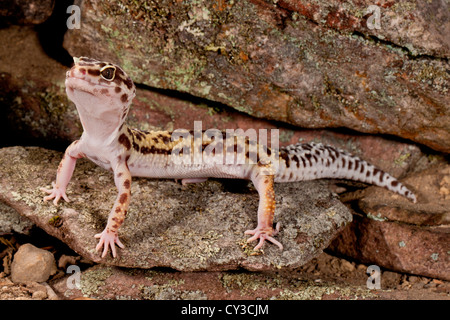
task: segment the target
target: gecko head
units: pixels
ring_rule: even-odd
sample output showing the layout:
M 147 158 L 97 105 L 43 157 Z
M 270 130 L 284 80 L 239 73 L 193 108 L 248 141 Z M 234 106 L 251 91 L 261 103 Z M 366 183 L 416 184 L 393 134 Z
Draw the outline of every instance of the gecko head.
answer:
M 129 106 L 136 93 L 135 85 L 131 79 L 119 66 L 112 63 L 100 61 L 95 59 L 84 57 L 78 58 L 74 57 L 74 65 L 66 74 L 66 91 L 68 96 L 76 105 L 82 121 L 88 121 L 92 118 L 96 121 L 102 120 L 110 122 L 120 120 L 119 123 L 123 122 L 128 112 Z

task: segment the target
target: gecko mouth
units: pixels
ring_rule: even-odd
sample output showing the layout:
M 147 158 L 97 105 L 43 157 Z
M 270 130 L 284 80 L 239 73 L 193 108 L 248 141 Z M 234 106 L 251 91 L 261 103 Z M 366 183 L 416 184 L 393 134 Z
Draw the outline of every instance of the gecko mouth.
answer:
M 96 95 L 101 91 L 98 89 L 105 88 L 109 88 L 110 86 L 94 83 L 93 83 L 88 80 L 78 77 L 70 75 L 67 74 L 65 83 L 66 87 L 72 90 L 75 90 L 84 92 L 92 95 Z

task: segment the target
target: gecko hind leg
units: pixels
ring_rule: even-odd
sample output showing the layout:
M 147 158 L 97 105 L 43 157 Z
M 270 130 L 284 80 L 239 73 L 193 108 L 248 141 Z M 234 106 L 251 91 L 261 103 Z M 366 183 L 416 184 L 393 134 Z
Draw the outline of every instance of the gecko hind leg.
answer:
M 265 165 L 257 164 L 256 169 L 252 175 L 252 181 L 259 194 L 258 219 L 258 223 L 255 229 L 245 231 L 245 234 L 252 235 L 246 242 L 251 242 L 259 239 L 259 242 L 254 249 L 257 250 L 261 248 L 266 240 L 271 242 L 276 245 L 282 250 L 283 249 L 283 245 L 273 237 L 279 232 L 280 224 L 279 222 L 274 230 L 273 223 L 275 208 L 275 195 L 273 187 L 274 183 L 274 176 L 270 169 L 271 169 L 271 164 Z

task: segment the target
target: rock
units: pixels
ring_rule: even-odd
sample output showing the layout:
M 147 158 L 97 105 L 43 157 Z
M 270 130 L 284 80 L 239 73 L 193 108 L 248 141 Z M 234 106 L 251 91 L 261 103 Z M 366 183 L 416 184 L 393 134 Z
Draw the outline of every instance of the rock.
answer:
M 47 291 L 47 287 L 43 284 L 42 284 L 35 282 L 28 282 L 26 285 L 29 290 L 30 290 L 32 299 L 38 300 L 42 300 L 48 298 Z
M 311 280 L 302 278 L 300 274 L 294 273 L 275 274 L 271 273 L 251 273 L 239 271 L 205 272 L 182 272 L 158 270 L 133 270 L 101 265 L 97 265 L 81 272 L 79 287 L 67 287 L 68 277 L 56 280 L 52 284 L 56 293 L 64 299 L 77 300 L 81 298 L 123 300 L 254 300 L 258 299 L 267 300 L 313 300 L 330 299 L 330 295 L 337 299 L 373 299 L 378 297 L 365 287 L 348 286 L 329 282 L 318 284 Z
M 378 221 L 354 215 L 353 223 L 340 234 L 332 243 L 329 248 L 333 252 L 347 256 L 367 264 L 371 263 L 390 270 L 415 274 L 449 280 L 448 244 L 450 239 L 450 228 L 408 226 L 407 224 L 399 224 L 395 222 Z
M 19 249 L 14 256 L 14 258 L 11 267 L 11 278 L 13 282 L 26 282 L 30 281 L 35 282 L 42 282 L 47 281 L 50 276 L 56 272 L 56 266 L 54 257 L 50 252 L 37 248 L 30 244 L 24 244 Z
M 39 38 L 35 30 L 29 27 L 10 26 L 12 27 L 0 29 L 0 39 L 6 43 L 10 43 L 10 46 L 2 46 L 0 50 L 0 90 L 4 93 L 0 98 L 0 105 L 2 109 L 2 118 L 0 122 L 2 133 L 1 143 L 6 146 L 21 144 L 27 145 L 40 144 L 50 144 L 55 145 L 60 144 L 80 135 L 82 131 L 78 118 L 75 107 L 69 103 L 65 91 L 64 83 L 66 67 L 48 57 L 40 45 Z
M 59 298 L 58 296 L 50 285 L 47 284 L 49 283 L 44 283 L 44 285 L 46 288 L 46 294 L 48 299 L 51 300 L 59 300 Z
M 341 263 L 341 267 L 344 271 L 348 272 L 352 272 L 356 269 L 355 268 L 354 264 L 348 261 L 344 260 L 342 260 Z
M 79 161 L 68 189 L 69 203 L 62 202 L 56 207 L 50 202 L 43 203 L 43 193 L 38 189 L 54 180 L 61 153 L 40 148 L 11 147 L 0 150 L 0 166 L 7 169 L 0 171 L 0 199 L 34 222 L 38 226 L 66 243 L 79 254 L 93 261 L 110 265 L 145 268 L 166 267 L 184 271 L 245 269 L 254 270 L 293 269 L 304 264 L 320 253 L 351 219 L 349 212 L 325 187 L 325 183 L 319 181 L 299 183 L 277 184 L 275 189 L 277 205 L 275 221 L 281 222 L 282 229 L 277 238 L 285 246 L 282 252 L 276 246 L 268 244 L 264 246 L 262 255 L 251 250 L 256 243 L 247 246 L 244 231 L 256 225 L 258 198 L 256 190 L 250 185 L 231 180 L 213 180 L 205 183 L 184 187 L 174 181 L 143 179 L 133 179 L 131 190 L 133 196 L 127 217 L 120 231 L 120 237 L 126 248 L 119 251 L 119 258 L 108 257 L 103 260 L 94 249 L 98 240 L 93 236 L 103 229 L 116 196 L 112 174 L 83 159 Z
M 32 297 L 32 299 L 38 300 L 42 300 L 47 298 L 47 293 L 44 291 L 35 291 L 37 292 L 33 292 Z
M 387 2 L 376 5 L 374 10 L 379 10 L 380 15 L 379 28 L 375 28 L 375 21 L 370 25 L 370 17 L 376 18 L 376 13 L 368 8 L 375 4 L 369 0 L 364 0 L 357 3 L 343 3 L 339 1 L 316 1 L 311 5 L 310 1 L 280 0 L 276 5 L 304 16 L 322 26 L 334 29 L 343 32 L 360 32 L 376 41 L 389 42 L 408 51 L 412 56 L 429 55 L 445 58 L 450 57 L 450 40 L 447 35 L 450 30 L 449 18 L 449 11 L 440 9 L 444 4 L 437 2 L 432 3 L 418 2 L 403 2 L 399 3 Z
M 76 265 L 78 260 L 80 260 L 80 257 L 75 257 L 62 254 L 58 261 L 58 268 L 64 270 L 66 270 L 66 267 L 69 265 Z
M 30 230 L 33 226 L 32 222 L 28 219 L 20 215 L 17 211 L 10 207 L 0 202 L 0 234 L 5 233 L 15 232 L 23 234 L 28 234 Z
M 39 24 L 47 20 L 50 16 L 52 14 L 55 1 L 51 0 L 28 1 L 20 0 L 4 0 L 0 9 L 0 17 L 2 17 L 3 23 L 7 22 L 11 23 L 28 24 Z
M 382 191 L 371 187 L 366 190 L 364 197 L 358 201 L 359 214 L 354 214 L 354 220 L 332 243 L 329 249 L 335 252 L 366 263 L 372 263 L 391 270 L 413 274 L 449 280 L 450 263 L 448 245 L 450 241 L 450 200 L 438 192 L 450 173 L 450 166 L 446 164 L 439 164 L 434 167 L 406 178 L 404 182 L 411 187 L 418 194 L 418 203 L 414 204 L 403 201 L 399 202 L 395 195 L 388 195 Z
M 58 297 L 54 291 L 46 282 L 40 283 L 29 281 L 21 283 L 15 283 L 11 281 L 8 277 L 2 278 L 0 273 L 0 300 L 41 300 L 45 299 L 52 300 L 58 300 Z
M 98 0 L 83 0 L 81 4 L 83 27 L 79 30 L 68 30 L 63 44 L 72 56 L 91 56 L 115 62 L 123 66 L 137 84 L 185 92 L 200 97 L 219 102 L 251 115 L 309 128 L 330 128 L 345 127 L 361 132 L 394 135 L 420 143 L 439 151 L 450 152 L 450 115 L 448 99 L 449 70 L 448 55 L 448 13 L 443 2 L 384 5 L 382 9 L 382 31 L 366 28 L 369 15 L 364 13 L 371 3 L 366 1 L 348 6 L 336 1 L 331 2 L 277 1 L 273 3 L 262 1 L 236 1 L 232 3 L 159 1 L 145 8 L 138 3 L 121 1 L 112 3 Z
M 422 286 L 415 289 L 400 288 L 402 279 L 406 279 L 406 275 L 385 271 L 381 275 L 381 290 L 372 290 L 367 288 L 368 275 L 366 274 L 367 266 L 363 266 L 362 270 L 343 271 L 342 266 L 337 269 L 331 268 L 330 263 L 336 259 L 323 253 L 303 267 L 294 271 L 260 272 L 247 272 L 243 270 L 203 272 L 182 272 L 160 269 L 145 270 L 141 269 L 128 269 L 102 265 L 98 265 L 80 272 L 78 286 L 67 285 L 73 283 L 73 274 L 53 280 L 50 284 L 61 299 L 77 300 L 81 299 L 142 300 L 156 300 L 160 299 L 179 300 L 219 300 L 224 301 L 224 308 L 228 304 L 227 300 L 345 300 L 353 299 L 368 300 L 380 299 L 385 300 L 449 300 L 450 283 L 441 281 L 436 284 L 434 279 L 421 278 L 419 282 Z M 425 288 L 424 284 L 431 280 L 436 285 Z M 276 305 L 270 306 L 270 312 L 278 312 Z M 320 274 L 313 273 L 304 269 L 321 270 Z M 179 309 L 172 310 L 171 310 L 179 314 Z
M 418 204 L 406 203 L 400 206 L 395 206 L 390 202 L 383 203 L 380 198 L 396 200 L 398 198 L 394 195 L 389 196 L 382 190 L 371 187 L 367 189 L 364 197 L 359 200 L 359 208 L 368 214 L 374 215 L 374 219 L 400 222 L 418 226 L 450 226 L 450 200 L 445 193 L 441 192 L 442 188 L 448 186 L 447 180 L 450 175 L 450 165 L 447 163 L 439 163 L 427 169 L 407 177 L 404 182 L 412 188 L 418 197 Z

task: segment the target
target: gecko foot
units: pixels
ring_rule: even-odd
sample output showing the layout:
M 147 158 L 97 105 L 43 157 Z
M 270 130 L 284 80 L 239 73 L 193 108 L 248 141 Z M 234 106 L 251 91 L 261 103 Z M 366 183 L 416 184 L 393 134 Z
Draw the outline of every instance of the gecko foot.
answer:
M 40 190 L 49 194 L 48 196 L 45 196 L 43 200 L 46 201 L 53 199 L 54 199 L 53 203 L 55 204 L 53 205 L 57 205 L 59 200 L 62 198 L 67 202 L 71 202 L 70 201 L 65 192 L 65 189 L 60 187 L 56 186 L 55 182 L 52 182 L 52 185 L 53 189 L 41 188 L 40 189 Z
M 251 238 L 247 239 L 247 242 L 251 242 L 255 240 L 259 239 L 259 243 L 258 244 L 254 249 L 255 250 L 259 250 L 263 245 L 265 240 L 267 240 L 278 246 L 282 251 L 283 249 L 283 245 L 278 241 L 271 236 L 274 235 L 279 232 L 279 224 L 277 224 L 277 226 L 275 230 L 272 228 L 268 229 L 270 228 L 263 229 L 258 227 L 252 230 L 249 230 L 245 231 L 245 234 L 253 235 Z
M 110 247 L 114 258 L 116 257 L 116 249 L 115 245 L 117 244 L 120 248 L 124 248 L 125 247 L 121 242 L 118 237 L 118 236 L 117 232 L 110 231 L 108 228 L 104 228 L 106 229 L 101 233 L 95 235 L 94 237 L 100 239 L 99 242 L 96 247 L 96 251 L 100 251 L 103 246 L 102 258 L 104 258 L 107 254 Z

